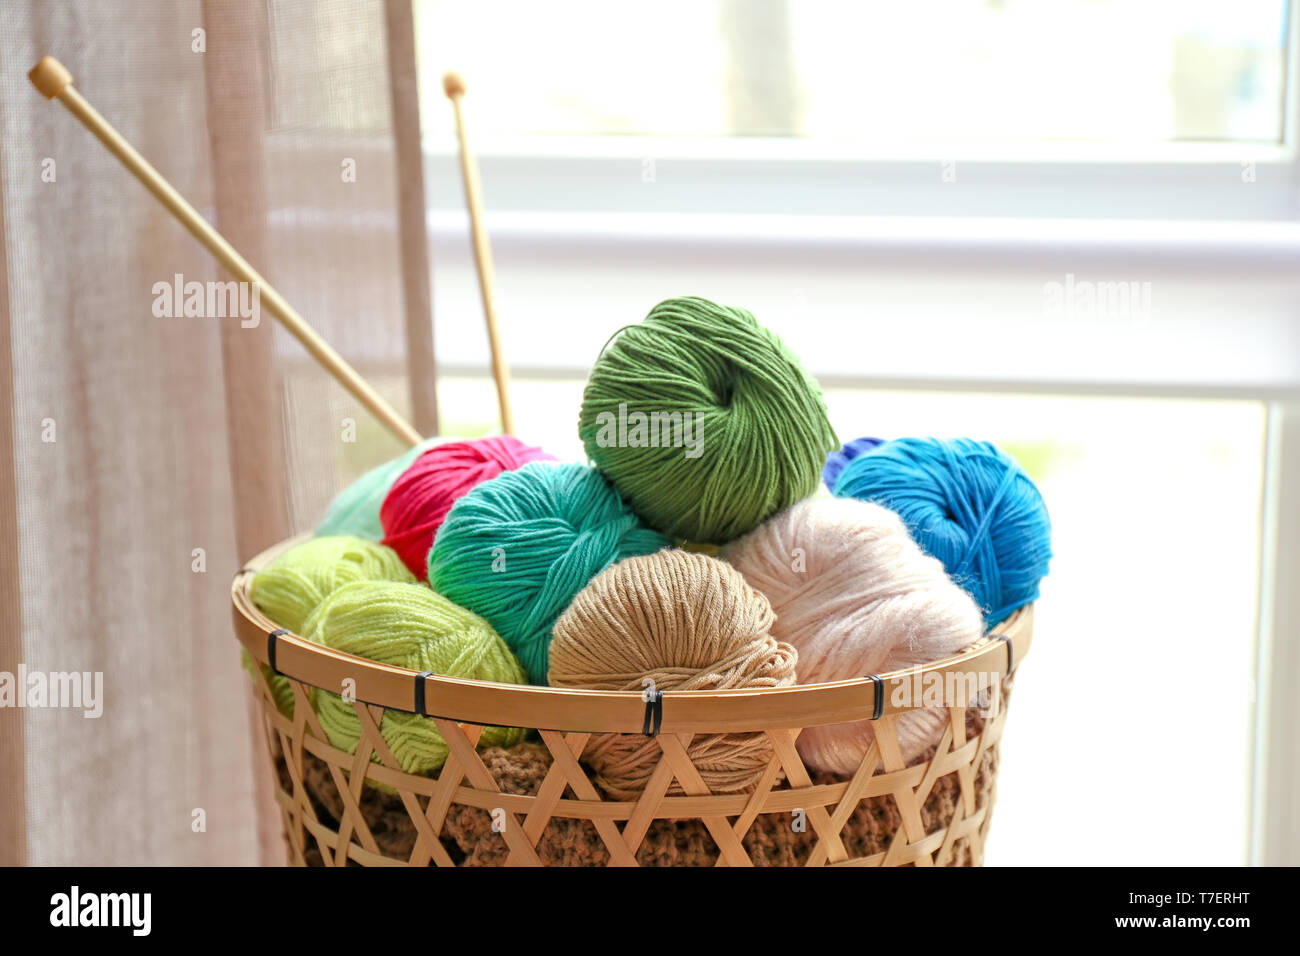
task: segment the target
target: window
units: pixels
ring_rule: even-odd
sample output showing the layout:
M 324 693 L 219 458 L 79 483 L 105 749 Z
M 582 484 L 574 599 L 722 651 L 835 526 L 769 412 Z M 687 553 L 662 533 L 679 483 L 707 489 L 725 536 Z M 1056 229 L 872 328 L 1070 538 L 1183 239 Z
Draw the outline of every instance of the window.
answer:
M 481 435 L 492 391 L 441 72 L 454 67 L 467 75 L 470 134 L 478 146 L 496 260 L 498 309 L 516 382 L 518 430 L 565 458 L 581 457 L 574 424 L 586 371 L 608 334 L 670 295 L 697 294 L 749 308 L 788 342 L 823 383 L 839 435 L 970 434 L 998 441 L 1021 457 L 1041 484 L 1054 517 L 1057 557 L 1045 589 L 1035 648 L 1017 687 L 990 862 L 1046 863 L 1038 836 L 1058 815 L 1095 816 L 1133 857 L 1105 862 L 1242 862 L 1276 853 L 1297 762 L 1287 747 L 1298 714 L 1279 705 L 1300 624 L 1286 598 L 1287 568 L 1300 568 L 1295 531 L 1279 523 L 1300 501 L 1300 345 L 1294 79 L 1295 23 L 1287 2 L 968 1 L 938 4 L 664 3 L 639 9 L 578 1 L 536 5 L 423 3 L 417 5 L 443 410 L 454 431 Z M 1185 786 L 1211 772 L 1221 827 L 1211 843 L 1191 844 L 1201 811 Z M 1223 695 L 1213 720 L 1205 719 L 1199 689 L 1209 669 Z M 1079 782 L 1077 756 L 1096 751 L 1098 781 Z M 1107 665 L 1098 673 L 1074 666 L 1085 646 Z M 1095 863 L 1085 839 L 1071 860 Z M 1107 741 L 1137 741 L 1117 755 Z
M 806 0 L 779 2 L 670 0 L 634 9 L 597 0 L 556 0 L 547 4 L 421 2 L 420 43 L 426 62 L 424 109 L 439 110 L 441 71 L 455 67 L 473 76 L 477 129 L 484 138 L 531 136 L 792 137 L 853 147 L 863 157 L 909 145 L 928 150 L 936 142 L 1044 141 L 1109 143 L 1135 148 L 1162 143 L 1218 142 L 1281 143 L 1285 71 L 1286 4 L 1281 0 L 1244 0 L 1230 4 L 1201 0 L 958 0 L 921 4 L 868 4 Z

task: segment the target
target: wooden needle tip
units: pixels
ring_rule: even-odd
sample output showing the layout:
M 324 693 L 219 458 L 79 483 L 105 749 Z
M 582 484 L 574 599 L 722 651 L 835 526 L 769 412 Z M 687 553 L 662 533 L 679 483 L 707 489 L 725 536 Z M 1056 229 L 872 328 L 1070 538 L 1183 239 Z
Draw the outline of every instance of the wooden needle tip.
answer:
M 458 73 L 454 71 L 447 71 L 443 77 L 443 85 L 444 91 L 447 97 L 453 99 L 459 96 L 463 96 L 466 91 L 466 86 L 464 78 Z
M 54 57 L 45 55 L 28 74 L 33 84 L 41 94 L 50 99 L 56 98 L 71 84 L 73 79 L 69 71 Z

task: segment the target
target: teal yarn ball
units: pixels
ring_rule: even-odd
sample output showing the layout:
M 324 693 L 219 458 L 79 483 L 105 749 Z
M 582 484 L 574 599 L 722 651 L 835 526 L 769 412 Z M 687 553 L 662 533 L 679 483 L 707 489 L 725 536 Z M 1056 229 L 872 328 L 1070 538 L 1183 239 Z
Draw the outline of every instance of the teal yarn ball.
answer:
M 974 597 L 984 614 L 986 628 L 993 628 L 1019 608 L 1039 598 L 1039 582 L 1047 574 L 1051 555 L 1051 527 L 1046 505 L 1034 482 L 1014 458 L 991 443 L 964 439 L 903 438 L 889 441 L 847 462 L 836 481 L 833 494 L 874 502 L 898 513 L 921 548 L 941 561 L 951 577 Z
M 660 302 L 641 323 L 620 331 L 596 360 L 583 396 L 578 429 L 590 461 L 602 471 L 637 514 L 653 527 L 673 537 L 696 542 L 722 544 L 749 531 L 771 515 L 816 491 L 827 454 L 839 447 L 818 385 L 774 334 L 760 325 L 750 312 L 689 296 Z
M 455 503 L 438 532 L 429 556 L 429 584 L 436 592 L 484 617 L 499 633 L 524 666 L 531 683 L 546 684 L 553 624 L 579 591 L 606 567 L 624 558 L 652 553 L 671 545 L 671 540 L 642 524 L 602 475 L 586 465 L 534 462 L 504 473 L 472 489 Z
M 383 538 L 384 534 L 379 513 L 384 500 L 395 481 L 423 452 L 446 440 L 441 438 L 429 438 L 401 455 L 372 469 L 352 483 L 333 499 L 315 533 L 320 536 L 328 535 L 349 534 L 377 541 Z
M 419 584 L 360 580 L 337 589 L 308 619 L 305 637 L 324 646 L 386 664 L 458 678 L 521 684 L 525 678 L 522 668 L 487 621 Z M 428 775 L 443 766 L 449 750 L 433 720 L 416 714 L 385 710 L 379 731 L 404 772 Z M 354 754 L 361 738 L 361 724 L 353 704 L 337 693 L 314 688 L 312 703 L 331 745 Z M 524 729 L 505 727 L 484 727 L 479 746 L 511 746 L 524 738 Z

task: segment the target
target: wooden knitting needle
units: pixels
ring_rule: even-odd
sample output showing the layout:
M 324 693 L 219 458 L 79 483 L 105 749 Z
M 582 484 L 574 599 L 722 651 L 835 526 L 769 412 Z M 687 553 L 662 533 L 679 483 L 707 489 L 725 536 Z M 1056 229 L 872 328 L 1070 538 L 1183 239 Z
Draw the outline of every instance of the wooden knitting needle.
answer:
M 194 208 L 75 88 L 69 71 L 55 58 L 46 55 L 29 73 L 29 77 L 39 92 L 50 99 L 58 99 L 163 205 L 236 278 L 257 287 L 261 303 L 306 349 L 328 371 L 395 435 L 413 446 L 422 440 L 420 434 L 314 330 L 252 266 Z
M 503 432 L 513 435 L 514 425 L 509 396 L 509 371 L 504 358 L 495 311 L 493 289 L 493 269 L 490 245 L 482 220 L 482 199 L 477 167 L 468 144 L 462 107 L 466 87 L 464 79 L 456 72 L 447 72 L 443 78 L 444 93 L 452 103 L 459 143 L 460 163 L 471 228 L 473 246 L 486 325 Z

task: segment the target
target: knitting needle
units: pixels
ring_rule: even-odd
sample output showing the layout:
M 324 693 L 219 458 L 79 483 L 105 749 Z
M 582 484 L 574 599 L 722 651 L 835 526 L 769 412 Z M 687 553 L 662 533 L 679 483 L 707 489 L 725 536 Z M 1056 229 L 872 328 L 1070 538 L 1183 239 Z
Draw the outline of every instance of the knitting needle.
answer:
M 452 103 L 459 145 L 460 163 L 471 228 L 472 240 L 485 319 L 503 432 L 513 435 L 514 425 L 509 396 L 509 372 L 502 349 L 494 304 L 493 285 L 493 268 L 490 244 L 482 220 L 482 201 L 478 170 L 468 144 L 462 107 L 466 87 L 464 79 L 456 72 L 447 72 L 443 78 L 444 93 Z
M 261 305 L 305 347 L 307 351 L 395 435 L 413 446 L 423 440 L 418 432 L 316 332 L 240 254 L 74 87 L 71 74 L 57 59 L 46 55 L 29 73 L 29 78 L 40 93 L 50 99 L 58 99 L 162 204 L 236 278 L 257 288 Z

